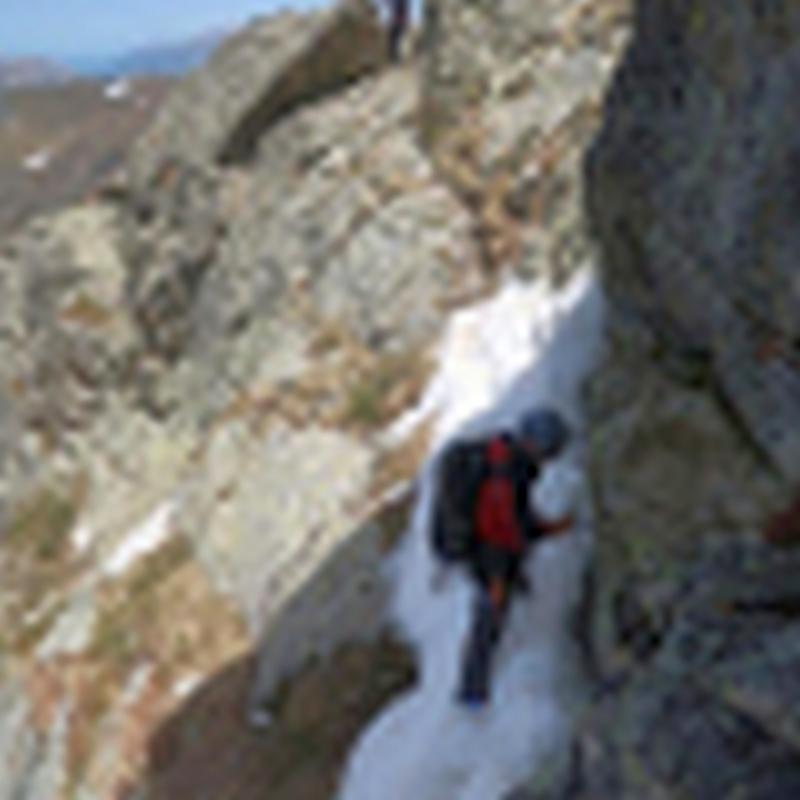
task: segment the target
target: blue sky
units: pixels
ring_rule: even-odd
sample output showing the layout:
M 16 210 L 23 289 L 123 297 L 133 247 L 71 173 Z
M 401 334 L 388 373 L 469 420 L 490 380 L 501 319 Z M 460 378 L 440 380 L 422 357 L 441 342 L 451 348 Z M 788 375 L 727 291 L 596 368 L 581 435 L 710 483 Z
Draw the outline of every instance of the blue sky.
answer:
M 310 8 L 328 4 L 328 0 L 0 0 L 0 57 L 35 54 L 54 57 L 79 55 L 88 56 L 113 54 L 143 45 L 172 41 L 214 29 L 228 27 L 258 14 L 268 13 L 280 8 Z

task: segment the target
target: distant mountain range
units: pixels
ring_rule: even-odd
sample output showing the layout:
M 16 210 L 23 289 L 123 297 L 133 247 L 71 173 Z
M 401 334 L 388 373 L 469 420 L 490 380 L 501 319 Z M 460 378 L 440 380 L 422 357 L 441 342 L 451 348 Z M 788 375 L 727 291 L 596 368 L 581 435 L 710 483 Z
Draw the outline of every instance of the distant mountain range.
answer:
M 113 78 L 152 75 L 158 76 L 183 74 L 202 65 L 216 48 L 233 31 L 229 30 L 216 30 L 182 41 L 157 44 L 106 56 L 71 56 L 59 60 L 34 57 L 13 59 L 0 59 L 0 88 L 16 88 L 51 85 L 82 77 L 97 78 Z
M 128 77 L 138 75 L 180 75 L 202 65 L 216 48 L 232 32 L 215 30 L 184 41 L 160 43 L 105 57 L 72 58 L 67 62 L 70 68 L 81 75 L 95 77 Z
M 44 58 L 32 57 L 28 58 L 8 59 L 0 59 L 0 88 L 8 89 L 26 87 L 50 85 L 64 82 L 75 76 L 69 68 L 61 64 Z

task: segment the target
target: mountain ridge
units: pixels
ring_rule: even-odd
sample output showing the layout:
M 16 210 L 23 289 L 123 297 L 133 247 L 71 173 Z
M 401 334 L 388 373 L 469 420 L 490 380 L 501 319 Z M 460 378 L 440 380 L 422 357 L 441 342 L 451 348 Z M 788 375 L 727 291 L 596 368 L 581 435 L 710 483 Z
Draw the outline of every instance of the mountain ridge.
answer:
M 29 54 L 0 59 L 0 89 L 29 88 L 55 85 L 79 79 L 108 79 L 143 76 L 179 76 L 203 66 L 215 49 L 227 38 L 248 23 L 210 29 L 191 36 L 162 40 L 157 39 L 134 47 L 115 49 L 102 54 L 75 53 L 48 55 Z
M 26 57 L 0 58 L 0 89 L 9 89 L 44 86 L 63 83 L 75 77 L 75 73 L 67 66 L 56 60 L 43 57 L 31 56 Z
M 158 41 L 98 56 L 68 56 L 64 58 L 65 63 L 78 74 L 85 76 L 116 78 L 146 75 L 179 76 L 202 66 L 218 46 L 241 26 L 232 26 L 228 28 L 213 29 L 189 37 Z

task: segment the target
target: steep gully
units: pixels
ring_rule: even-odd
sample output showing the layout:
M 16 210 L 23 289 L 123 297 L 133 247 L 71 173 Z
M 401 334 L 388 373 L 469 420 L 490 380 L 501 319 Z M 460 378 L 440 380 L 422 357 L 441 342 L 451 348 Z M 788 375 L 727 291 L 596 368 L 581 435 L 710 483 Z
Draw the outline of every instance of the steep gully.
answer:
M 491 301 L 455 314 L 440 350 L 440 368 L 418 408 L 397 423 L 391 434 L 400 438 L 422 418 L 436 415 L 435 450 L 420 474 L 419 497 L 406 534 L 387 567 L 393 586 L 393 620 L 417 654 L 420 683 L 385 710 L 365 731 L 350 758 L 341 786 L 340 800 L 408 800 L 498 800 L 536 774 L 556 767 L 568 755 L 572 704 L 580 695 L 580 673 L 567 623 L 578 602 L 592 543 L 591 513 L 582 478 L 583 429 L 580 391 L 602 348 L 603 297 L 592 269 L 588 266 L 557 290 L 543 282 L 525 285 L 510 281 Z M 577 430 L 576 444 L 558 464 L 547 468 L 536 490 L 536 502 L 545 513 L 558 514 L 570 509 L 579 519 L 571 536 L 539 545 L 526 566 L 533 592 L 517 599 L 496 663 L 492 706 L 478 713 L 461 708 L 452 700 L 463 641 L 469 626 L 472 587 L 460 570 L 451 570 L 442 589 L 432 584 L 436 565 L 426 539 L 437 453 L 454 436 L 470 435 L 512 424 L 523 408 L 540 403 L 553 404 L 563 411 Z

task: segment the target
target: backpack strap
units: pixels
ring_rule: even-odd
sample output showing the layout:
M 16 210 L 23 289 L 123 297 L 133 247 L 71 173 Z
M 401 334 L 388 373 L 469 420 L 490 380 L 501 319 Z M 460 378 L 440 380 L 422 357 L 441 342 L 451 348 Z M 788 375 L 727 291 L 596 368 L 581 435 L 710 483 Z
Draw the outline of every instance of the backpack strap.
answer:
M 477 493 L 474 521 L 476 535 L 479 541 L 510 553 L 521 553 L 525 546 L 525 537 L 522 525 L 517 512 L 517 488 L 513 467 L 513 455 L 510 443 L 501 435 L 487 441 L 485 449 L 486 474 Z

